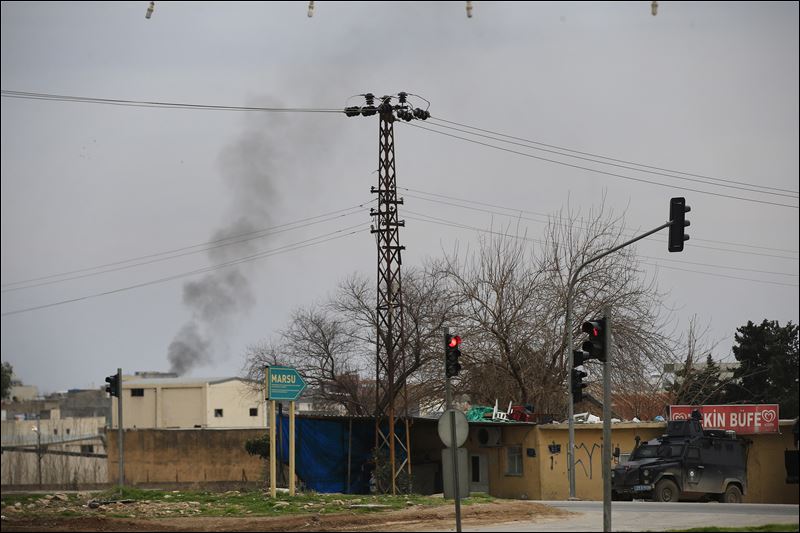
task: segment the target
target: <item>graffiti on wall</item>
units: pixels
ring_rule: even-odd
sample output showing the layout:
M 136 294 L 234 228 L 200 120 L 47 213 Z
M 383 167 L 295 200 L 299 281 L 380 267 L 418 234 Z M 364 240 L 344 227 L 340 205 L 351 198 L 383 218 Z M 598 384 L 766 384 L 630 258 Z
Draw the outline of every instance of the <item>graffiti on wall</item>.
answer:
M 581 443 L 575 447 L 576 453 L 576 457 L 578 456 L 578 450 L 583 449 L 585 453 L 586 457 L 588 461 L 588 469 L 587 471 L 586 462 L 583 458 L 576 458 L 575 462 L 576 466 L 580 464 L 586 476 L 591 480 L 593 476 L 593 467 L 592 462 L 593 454 L 596 449 L 601 449 L 601 446 L 596 443 L 592 443 L 591 449 L 588 448 L 585 443 Z

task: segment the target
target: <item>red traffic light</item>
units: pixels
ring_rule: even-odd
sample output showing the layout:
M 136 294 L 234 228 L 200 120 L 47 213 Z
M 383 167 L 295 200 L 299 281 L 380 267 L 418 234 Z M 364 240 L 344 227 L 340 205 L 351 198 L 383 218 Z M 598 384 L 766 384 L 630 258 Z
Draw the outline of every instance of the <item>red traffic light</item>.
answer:
M 461 339 L 460 336 L 452 336 L 450 339 L 448 346 L 451 348 L 455 348 L 456 347 L 461 343 Z
M 583 332 L 589 334 L 591 337 L 598 338 L 601 336 L 602 328 L 600 323 L 601 319 L 600 320 L 588 321 L 583 324 L 582 329 Z

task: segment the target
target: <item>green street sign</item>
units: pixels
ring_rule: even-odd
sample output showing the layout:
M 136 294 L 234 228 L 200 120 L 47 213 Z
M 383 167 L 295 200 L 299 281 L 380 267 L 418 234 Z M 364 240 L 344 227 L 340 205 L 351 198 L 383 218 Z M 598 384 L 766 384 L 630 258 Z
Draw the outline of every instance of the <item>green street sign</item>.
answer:
M 295 401 L 306 387 L 306 383 L 296 369 L 287 367 L 280 367 L 275 366 L 268 367 L 267 376 L 267 400 L 274 400 Z

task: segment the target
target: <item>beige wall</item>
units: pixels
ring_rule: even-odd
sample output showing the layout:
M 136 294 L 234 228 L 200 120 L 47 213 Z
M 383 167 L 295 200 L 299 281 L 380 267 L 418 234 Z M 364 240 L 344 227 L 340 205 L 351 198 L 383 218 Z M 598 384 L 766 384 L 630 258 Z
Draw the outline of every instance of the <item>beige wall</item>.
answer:
M 237 380 L 232 380 L 215 384 L 209 384 L 206 415 L 209 427 L 266 427 L 267 421 L 265 403 L 258 392 L 254 391 L 244 382 Z M 214 416 L 215 409 L 223 409 L 223 416 L 218 418 Z M 250 408 L 257 408 L 258 416 L 250 416 Z
M 570 495 L 567 471 L 568 428 L 566 424 L 552 424 L 531 428 L 508 426 L 503 427 L 502 448 L 489 448 L 494 451 L 495 461 L 490 463 L 490 493 L 498 497 L 552 500 L 565 500 Z M 784 450 L 793 448 L 791 428 L 793 421 L 781 421 L 781 434 L 744 436 L 752 442 L 748 454 L 748 487 L 743 502 L 798 504 L 798 487 L 785 483 Z M 602 424 L 577 424 L 575 428 L 576 497 L 586 500 L 602 500 Z M 619 447 L 622 454 L 630 453 L 635 445 L 635 436 L 640 436 L 642 443 L 665 433 L 666 424 L 662 423 L 649 423 L 635 424 L 623 423 L 612 426 L 612 446 Z M 507 446 L 523 443 L 523 477 L 505 475 Z M 560 453 L 551 453 L 547 447 L 552 444 L 561 445 Z M 526 448 L 536 449 L 536 458 L 527 457 Z
M 480 446 L 477 436 L 477 431 L 480 426 L 472 426 L 470 436 L 465 446 L 473 453 L 485 454 L 488 459 L 489 487 L 489 493 L 497 497 L 523 499 L 541 499 L 540 485 L 534 481 L 538 479 L 540 468 L 536 457 L 528 457 L 526 450 L 534 446 L 535 438 L 535 426 L 509 426 L 502 428 L 503 436 L 501 440 L 501 446 L 493 447 Z M 508 474 L 508 450 L 509 446 L 520 446 L 522 450 L 522 475 Z
M 205 406 L 206 386 L 194 386 L 192 387 L 177 387 L 161 388 L 160 405 L 162 420 L 160 427 L 169 428 L 191 428 L 195 426 L 202 426 L 207 423 Z
M 565 499 L 569 496 L 568 467 L 568 429 L 566 424 L 539 426 L 535 442 L 540 469 L 541 499 Z M 576 497 L 588 500 L 602 500 L 602 424 L 575 424 Z M 642 423 L 640 424 L 613 424 L 612 429 L 612 446 L 620 448 L 621 454 L 629 454 L 635 446 L 635 437 L 640 435 L 642 443 L 665 433 L 665 423 Z M 549 445 L 560 445 L 560 453 L 550 453 Z
M 158 427 L 157 418 L 157 389 L 154 387 L 143 387 L 144 396 L 138 397 L 131 397 L 131 389 L 123 389 L 123 417 L 124 427 L 129 428 L 137 428 Z M 112 418 L 113 422 L 112 427 L 118 427 L 118 406 L 116 397 L 112 397 Z
M 12 385 L 9 390 L 9 394 L 8 398 L 18 402 L 33 400 L 38 396 L 38 390 L 36 386 L 26 385 Z
M 264 462 L 258 457 L 247 454 L 244 447 L 246 440 L 263 436 L 264 430 L 244 429 L 215 430 L 211 429 L 145 429 L 145 430 L 124 430 L 125 475 L 126 483 L 134 486 L 151 483 L 201 483 L 236 482 L 257 482 L 264 477 Z M 119 458 L 117 440 L 118 431 L 111 431 L 107 433 L 108 443 L 108 482 L 118 483 Z
M 202 382 L 179 384 L 170 383 L 162 384 L 139 384 L 125 380 L 123 391 L 123 427 L 132 429 L 155 428 L 194 428 L 195 426 L 215 428 L 252 427 L 266 427 L 267 421 L 264 402 L 260 401 L 258 393 L 251 390 L 247 383 L 235 379 L 218 383 L 208 383 Z M 118 415 L 117 398 L 112 398 L 112 426 L 116 428 Z M 143 396 L 132 396 L 131 391 L 138 388 L 143 390 Z M 254 417 L 250 415 L 250 408 L 258 408 L 258 415 Z M 223 409 L 223 417 L 215 417 L 215 409 Z

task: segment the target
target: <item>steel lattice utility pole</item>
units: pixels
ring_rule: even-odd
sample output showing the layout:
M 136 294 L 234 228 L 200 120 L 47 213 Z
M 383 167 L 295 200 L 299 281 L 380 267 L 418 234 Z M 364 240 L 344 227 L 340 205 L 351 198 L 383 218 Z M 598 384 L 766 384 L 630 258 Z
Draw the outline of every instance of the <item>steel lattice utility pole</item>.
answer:
M 412 110 L 407 101 L 407 93 L 400 93 L 396 96 L 384 96 L 376 108 L 374 94 L 364 94 L 367 105 L 344 108 L 348 116 L 364 116 L 379 115 L 379 153 L 378 186 L 371 188 L 371 192 L 378 195 L 378 207 L 369 213 L 375 218 L 370 232 L 376 235 L 377 251 L 377 302 L 376 306 L 377 336 L 376 343 L 375 436 L 376 488 L 381 492 L 397 493 L 397 477 L 406 469 L 410 481 L 411 466 L 410 431 L 406 382 L 407 370 L 403 347 L 403 306 L 401 276 L 401 252 L 404 248 L 399 241 L 399 228 L 404 226 L 404 221 L 399 219 L 398 206 L 403 204 L 403 198 L 398 198 L 396 185 L 393 122 L 399 118 L 407 121 L 427 118 L 429 113 L 419 108 Z M 382 460 L 389 462 L 391 475 L 390 486 L 383 486 L 378 474 Z M 396 433 L 396 426 L 401 420 L 405 427 L 405 439 Z M 397 397 L 402 394 L 402 417 L 398 415 Z M 391 104 L 396 97 L 398 104 Z M 411 490 L 409 482 L 406 489 Z

